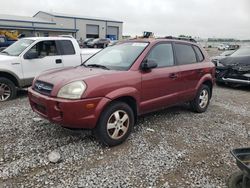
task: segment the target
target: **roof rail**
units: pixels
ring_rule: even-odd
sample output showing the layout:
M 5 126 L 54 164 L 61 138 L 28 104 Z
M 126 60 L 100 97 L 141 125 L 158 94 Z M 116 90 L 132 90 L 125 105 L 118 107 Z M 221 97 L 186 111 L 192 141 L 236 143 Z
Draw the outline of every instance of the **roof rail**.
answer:
M 197 43 L 197 41 L 195 39 L 186 37 L 175 37 L 171 36 L 167 36 L 165 37 L 164 38 L 164 39 L 168 39 L 181 40 L 188 41 L 192 42 Z

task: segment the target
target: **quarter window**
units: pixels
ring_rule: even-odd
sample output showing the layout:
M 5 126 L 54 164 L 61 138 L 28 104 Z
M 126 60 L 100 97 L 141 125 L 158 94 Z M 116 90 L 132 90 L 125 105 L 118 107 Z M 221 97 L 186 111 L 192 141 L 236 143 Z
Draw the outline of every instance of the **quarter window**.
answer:
M 175 44 L 176 59 L 177 59 L 178 64 L 182 65 L 186 64 L 190 64 L 195 63 L 197 62 L 196 55 L 191 45 L 179 44 Z
M 193 46 L 196 53 L 197 54 L 198 62 L 202 62 L 204 59 L 204 57 L 201 51 L 197 46 Z
M 170 44 L 160 44 L 155 47 L 154 47 L 150 53 L 147 58 L 148 60 L 152 60 L 156 62 L 159 65 L 156 67 L 163 67 L 172 66 L 174 65 L 174 61 L 172 45 Z

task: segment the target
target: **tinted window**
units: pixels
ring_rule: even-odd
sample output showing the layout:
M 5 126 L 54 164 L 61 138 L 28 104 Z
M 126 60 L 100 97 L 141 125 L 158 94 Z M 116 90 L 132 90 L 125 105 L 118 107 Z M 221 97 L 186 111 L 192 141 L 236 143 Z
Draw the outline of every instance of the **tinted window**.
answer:
M 198 62 L 202 62 L 204 59 L 204 57 L 201 51 L 197 46 L 193 46 L 196 53 L 197 54 Z
M 60 41 L 60 46 L 62 50 L 62 55 L 71 55 L 75 54 L 75 50 L 73 45 L 71 41 L 67 40 L 62 40 L 64 41 Z
M 195 53 L 191 45 L 179 44 L 175 44 L 176 57 L 179 64 L 189 64 L 197 62 Z
M 55 41 L 41 41 L 43 42 L 39 42 L 32 47 L 29 51 L 31 52 L 38 53 L 38 57 L 41 58 L 47 56 L 54 56 L 58 55 L 58 51 L 57 50 Z
M 155 47 L 154 47 L 148 56 L 147 59 L 155 61 L 158 65 L 158 67 L 163 67 L 170 66 L 174 65 L 173 51 L 172 46 L 171 44 L 160 44 Z

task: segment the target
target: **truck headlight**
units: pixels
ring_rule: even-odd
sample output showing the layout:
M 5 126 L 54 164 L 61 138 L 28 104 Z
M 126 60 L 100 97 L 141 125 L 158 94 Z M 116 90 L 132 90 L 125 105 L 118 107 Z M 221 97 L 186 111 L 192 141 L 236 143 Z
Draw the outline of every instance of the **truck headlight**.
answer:
M 57 97 L 68 99 L 80 99 L 82 95 L 86 89 L 86 84 L 84 82 L 80 81 L 75 81 L 77 82 L 73 82 L 66 85 L 62 87 L 59 91 L 57 95 Z

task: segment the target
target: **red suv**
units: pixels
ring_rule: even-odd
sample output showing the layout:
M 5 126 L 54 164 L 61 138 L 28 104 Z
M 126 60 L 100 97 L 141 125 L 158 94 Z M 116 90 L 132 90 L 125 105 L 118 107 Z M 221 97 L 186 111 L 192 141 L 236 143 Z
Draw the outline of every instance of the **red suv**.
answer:
M 32 87 L 28 88 L 29 94 L 29 99 L 32 109 L 38 114 L 54 123 L 57 123 L 64 127 L 71 128 L 84 128 L 93 129 L 95 133 L 104 145 L 113 146 L 122 143 L 129 135 L 135 123 L 137 116 L 150 112 L 162 109 L 179 103 L 190 102 L 190 103 L 195 112 L 204 112 L 207 108 L 212 95 L 212 90 L 214 82 L 215 69 L 206 52 L 197 44 L 189 41 L 173 39 L 140 39 L 123 42 L 105 49 L 96 54 L 86 61 L 80 66 L 49 71 L 35 78 Z

